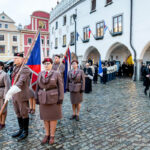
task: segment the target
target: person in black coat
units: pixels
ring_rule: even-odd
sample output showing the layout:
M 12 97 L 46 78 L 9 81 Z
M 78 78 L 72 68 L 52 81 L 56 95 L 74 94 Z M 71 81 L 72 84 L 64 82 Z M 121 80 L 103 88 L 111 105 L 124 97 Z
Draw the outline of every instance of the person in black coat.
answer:
M 144 92 L 146 96 L 147 94 L 147 90 L 149 90 L 150 80 L 149 82 L 149 77 L 146 76 L 150 74 L 150 65 L 149 65 L 146 67 L 145 68 L 143 71 L 144 80 L 143 78 L 143 84 L 145 87 Z
M 90 93 L 92 90 L 92 85 L 93 75 L 92 70 L 89 66 L 89 63 L 86 63 L 86 67 L 84 68 L 85 78 L 85 93 Z
M 97 84 L 98 76 L 98 64 L 96 64 L 94 68 L 95 69 L 94 78 L 93 77 L 94 84 Z

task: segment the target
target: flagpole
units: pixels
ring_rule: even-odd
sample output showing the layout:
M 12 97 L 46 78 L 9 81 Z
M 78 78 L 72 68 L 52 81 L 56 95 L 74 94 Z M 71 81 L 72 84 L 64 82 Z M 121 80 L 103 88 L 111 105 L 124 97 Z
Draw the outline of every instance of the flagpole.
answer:
M 32 50 L 34 46 L 38 36 L 40 32 L 40 28 L 39 28 L 37 33 L 36 34 L 34 39 L 31 45 L 31 46 L 28 51 L 26 56 L 25 57 L 25 58 L 22 64 L 20 70 L 19 68 L 19 72 L 18 72 L 14 81 L 14 84 L 12 85 L 15 85 L 18 79 L 24 65 L 25 65 L 26 61 L 28 58 L 30 54 L 30 53 Z M 0 111 L 0 116 L 1 116 L 8 103 L 8 100 L 6 100 L 6 101 L 3 105 Z

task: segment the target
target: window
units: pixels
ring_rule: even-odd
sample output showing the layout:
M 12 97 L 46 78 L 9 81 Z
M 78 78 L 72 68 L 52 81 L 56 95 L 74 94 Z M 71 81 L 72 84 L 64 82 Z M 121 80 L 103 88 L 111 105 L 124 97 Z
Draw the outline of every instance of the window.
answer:
M 2 28 L 2 24 L 0 24 L 0 28 Z
M 71 43 L 73 45 L 75 41 L 75 35 L 73 31 L 70 35 Z
M 112 0 L 106 0 L 106 5 L 112 3 Z
M 32 38 L 28 38 L 28 44 L 31 44 L 32 42 Z
M 5 24 L 5 28 L 8 28 L 8 24 Z
M 49 45 L 49 40 L 47 40 L 47 45 Z
M 49 50 L 47 50 L 47 55 L 49 58 Z
M 84 40 L 88 40 L 89 38 L 89 27 L 85 27 L 83 30 L 83 38 Z
M 96 37 L 102 37 L 104 34 L 104 22 L 100 22 L 96 24 Z
M 12 46 L 12 51 L 13 53 L 18 52 L 18 47 L 16 46 Z
M 55 26 L 55 30 L 58 29 L 58 22 L 56 22 Z
M 66 44 L 66 35 L 63 35 L 63 45 L 65 48 Z
M 73 15 L 71 15 L 70 18 L 70 25 L 73 25 L 74 23 Z
M 16 42 L 17 42 L 17 36 L 13 36 L 13 41 Z
M 120 16 L 113 17 L 113 33 L 121 33 L 122 31 L 122 15 L 118 15 Z
M 44 44 L 44 39 L 40 40 L 42 41 L 42 44 Z
M 95 10 L 96 10 L 96 0 L 91 0 L 91 12 Z
M 0 35 L 0 41 L 4 41 L 4 35 Z
M 65 26 L 67 21 L 67 19 L 65 15 L 63 18 L 63 26 Z
M 2 19 L 5 19 L 5 16 L 2 16 Z
M 58 38 L 55 38 L 55 49 L 59 48 L 58 47 Z
M 5 53 L 5 45 L 0 45 L 0 53 Z

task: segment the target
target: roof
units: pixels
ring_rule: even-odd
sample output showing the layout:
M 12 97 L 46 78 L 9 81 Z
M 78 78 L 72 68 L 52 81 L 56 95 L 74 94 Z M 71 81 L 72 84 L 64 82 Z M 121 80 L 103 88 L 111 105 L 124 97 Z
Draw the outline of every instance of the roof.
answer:
M 12 19 L 5 13 L 3 11 L 0 15 L 0 21 L 5 22 L 11 23 L 15 23 L 13 19 Z
M 31 16 L 41 17 L 46 18 L 48 18 L 49 20 L 50 14 L 49 13 L 42 11 L 34 11 Z

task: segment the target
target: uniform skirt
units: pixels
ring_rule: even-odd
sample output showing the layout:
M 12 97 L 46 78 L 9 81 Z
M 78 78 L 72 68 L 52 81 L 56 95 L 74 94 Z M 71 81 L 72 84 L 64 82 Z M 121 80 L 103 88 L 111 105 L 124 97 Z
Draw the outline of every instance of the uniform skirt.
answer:
M 70 95 L 70 99 L 72 104 L 78 104 L 82 102 L 83 100 L 83 93 L 78 92 L 74 93 L 76 92 L 71 92 Z
M 29 98 L 34 98 L 35 96 L 35 95 L 34 91 L 30 88 L 29 89 Z
M 60 120 L 62 117 L 62 105 L 58 104 L 51 104 L 53 105 L 49 104 L 40 104 L 40 108 L 39 106 L 40 110 L 40 116 L 41 120 L 49 121 Z

